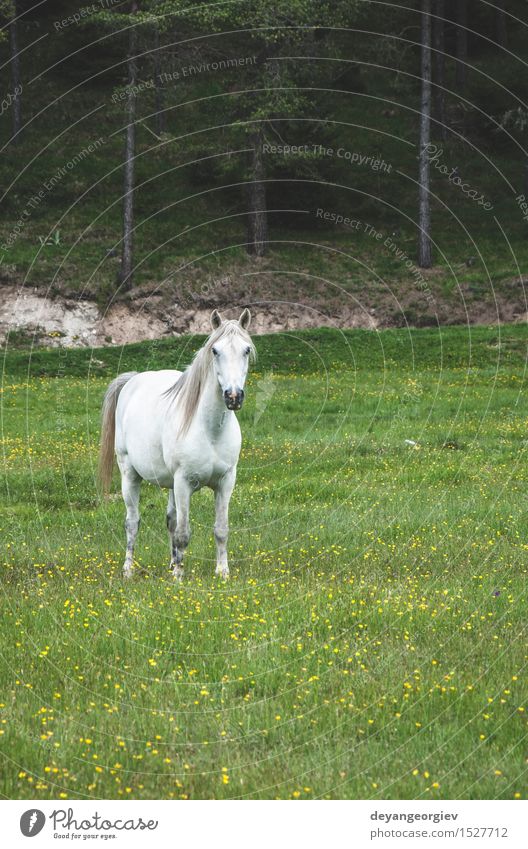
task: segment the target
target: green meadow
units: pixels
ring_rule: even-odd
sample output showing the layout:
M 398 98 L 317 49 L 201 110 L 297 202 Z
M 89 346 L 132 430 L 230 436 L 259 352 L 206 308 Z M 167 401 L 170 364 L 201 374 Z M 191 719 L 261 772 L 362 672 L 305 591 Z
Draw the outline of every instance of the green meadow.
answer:
M 444 799 L 467 798 L 527 798 L 527 586 L 528 566 L 525 372 L 527 331 L 521 326 L 382 331 L 306 331 L 255 338 L 259 357 L 248 382 L 246 403 L 240 415 L 244 443 L 231 510 L 230 581 L 214 578 L 213 503 L 207 489 L 192 498 L 192 535 L 182 584 L 171 579 L 165 520 L 166 493 L 144 484 L 135 578 L 123 582 L 124 516 L 117 473 L 110 497 L 101 499 L 95 481 L 100 405 L 106 385 L 121 370 L 183 366 L 203 340 L 189 337 L 93 351 L 7 349 L 3 360 L 2 417 L 0 724 L 0 792 L 4 798 L 301 798 Z

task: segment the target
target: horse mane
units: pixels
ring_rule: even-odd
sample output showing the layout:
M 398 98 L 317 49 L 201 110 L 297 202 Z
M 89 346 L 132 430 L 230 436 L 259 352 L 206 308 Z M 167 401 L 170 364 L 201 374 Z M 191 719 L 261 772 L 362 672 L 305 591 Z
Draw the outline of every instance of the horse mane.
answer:
M 212 348 L 217 342 L 226 337 L 240 336 L 250 347 L 250 358 L 253 362 L 256 357 L 255 347 L 249 335 L 236 320 L 227 320 L 211 333 L 204 345 L 196 354 L 191 363 L 171 387 L 162 394 L 169 398 L 171 403 L 178 401 L 183 413 L 179 431 L 180 436 L 187 432 L 196 412 L 199 402 L 209 374 L 213 367 Z

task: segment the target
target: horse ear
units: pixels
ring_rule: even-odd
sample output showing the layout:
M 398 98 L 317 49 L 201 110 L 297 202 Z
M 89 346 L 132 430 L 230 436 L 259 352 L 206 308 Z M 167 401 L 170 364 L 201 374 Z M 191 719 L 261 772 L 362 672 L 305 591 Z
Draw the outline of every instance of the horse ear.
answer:
M 213 330 L 219 329 L 222 323 L 222 319 L 217 309 L 214 309 L 210 316 L 210 320 Z
M 240 326 L 245 330 L 249 328 L 251 321 L 251 314 L 249 309 L 245 308 L 240 317 L 239 322 Z

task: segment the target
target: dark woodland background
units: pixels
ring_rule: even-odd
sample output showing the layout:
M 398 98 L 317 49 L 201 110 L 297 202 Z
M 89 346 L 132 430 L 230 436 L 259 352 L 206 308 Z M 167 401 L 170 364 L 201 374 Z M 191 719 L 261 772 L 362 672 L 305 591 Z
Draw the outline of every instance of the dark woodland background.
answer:
M 190 2 L 4 2 L 0 4 L 3 15 L 1 140 L 1 282 L 5 285 L 31 284 L 50 293 L 98 300 L 101 305 L 155 291 L 177 304 L 213 305 L 239 302 L 247 289 L 268 299 L 284 295 L 337 312 L 351 295 L 377 314 L 381 324 L 474 321 L 517 318 L 526 312 L 522 276 L 528 254 L 522 194 L 528 195 L 526 76 L 526 4 L 472 0 L 396 3 L 245 0 L 204 5 Z

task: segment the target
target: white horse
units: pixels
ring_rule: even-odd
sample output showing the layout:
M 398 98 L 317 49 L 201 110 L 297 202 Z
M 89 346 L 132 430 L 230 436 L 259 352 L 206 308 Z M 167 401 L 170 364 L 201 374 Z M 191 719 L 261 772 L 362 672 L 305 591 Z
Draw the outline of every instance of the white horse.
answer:
M 111 483 L 114 452 L 120 469 L 122 493 L 126 508 L 126 556 L 123 569 L 125 577 L 130 577 L 133 570 L 134 546 L 140 522 L 139 501 L 141 480 L 146 480 L 168 489 L 167 525 L 171 543 L 171 567 L 176 578 L 183 578 L 183 557 L 190 538 L 189 510 L 191 494 L 205 485 L 214 490 L 216 514 L 214 530 L 217 551 L 216 574 L 226 578 L 229 573 L 227 551 L 229 502 L 234 488 L 241 443 L 241 430 L 234 411 L 241 409 L 249 361 L 255 357 L 255 349 L 247 331 L 252 317 L 246 308 L 238 320 L 223 321 L 216 309 L 211 315 L 212 333 L 184 372 L 169 370 L 123 373 L 109 385 L 103 401 L 99 472 L 104 491 Z

